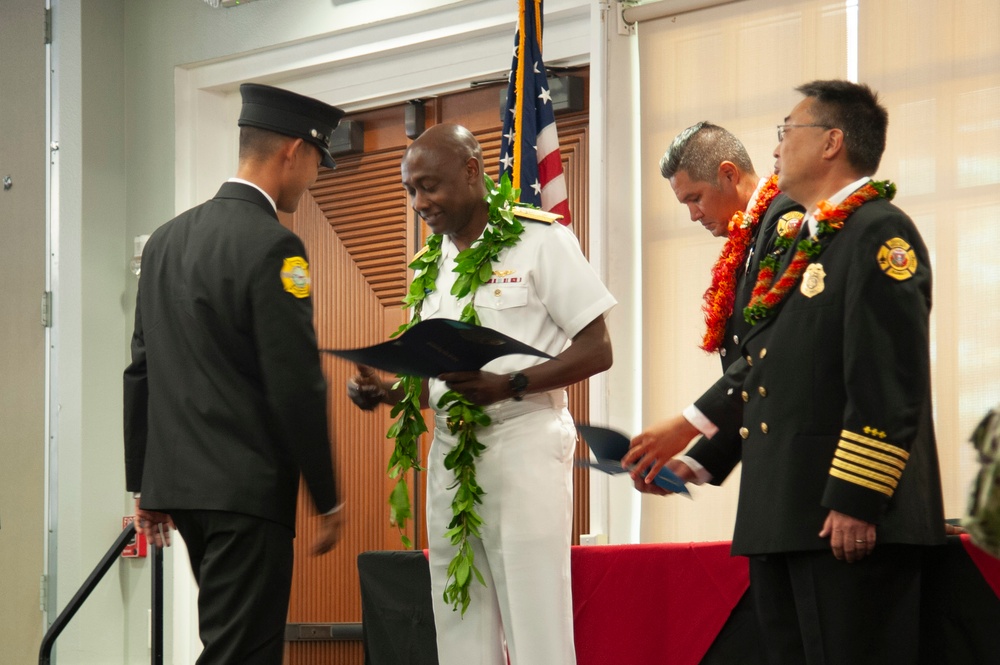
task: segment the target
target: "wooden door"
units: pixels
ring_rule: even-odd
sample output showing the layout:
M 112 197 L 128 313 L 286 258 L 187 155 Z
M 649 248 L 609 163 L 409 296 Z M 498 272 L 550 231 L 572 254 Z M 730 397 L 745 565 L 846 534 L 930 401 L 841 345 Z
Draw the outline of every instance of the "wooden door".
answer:
M 354 114 L 349 118 L 364 123 L 364 153 L 338 157 L 336 170 L 323 172 L 294 215 L 282 220 L 304 240 L 311 265 L 316 328 L 321 348 L 353 348 L 383 341 L 407 319 L 400 305 L 410 277 L 407 264 L 423 243 L 424 230 L 409 206 L 400 180 L 399 165 L 408 141 L 404 131 L 405 104 Z M 360 622 L 361 612 L 356 556 L 366 550 L 402 549 L 399 531 L 388 522 L 387 500 L 394 483 L 385 476 L 392 445 L 384 436 L 391 422 L 388 407 L 371 413 L 358 410 L 347 398 L 345 384 L 354 367 L 329 355 L 323 362 L 329 385 L 329 416 L 340 485 L 345 504 L 347 531 L 335 552 L 316 559 L 307 554 L 315 532 L 314 512 L 305 487 L 301 488 L 294 579 L 289 615 L 289 624 Z M 499 83 L 426 101 L 426 125 L 455 121 L 473 131 L 483 146 L 487 173 L 497 178 L 501 132 Z M 587 110 L 557 118 L 575 232 L 587 249 Z M 286 662 L 295 665 L 362 665 L 364 657 L 359 641 L 290 641 L 286 650 Z M 586 469 L 577 469 L 575 476 L 574 542 L 589 529 L 589 485 Z M 419 549 L 427 547 L 423 516 L 425 485 L 422 473 L 408 482 L 415 489 L 413 518 L 406 533 Z M 587 420 L 588 389 L 584 383 L 570 390 L 571 411 L 578 420 Z M 429 434 L 421 446 L 425 457 L 430 443 Z M 578 446 L 578 456 L 587 457 L 583 446 Z

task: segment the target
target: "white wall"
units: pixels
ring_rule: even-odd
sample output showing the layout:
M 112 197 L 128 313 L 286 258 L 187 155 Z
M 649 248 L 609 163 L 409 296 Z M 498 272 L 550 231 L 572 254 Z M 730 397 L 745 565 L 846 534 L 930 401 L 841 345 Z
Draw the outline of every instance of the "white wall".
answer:
M 126 178 L 124 119 L 124 1 L 53 2 L 53 141 L 59 144 L 52 161 L 53 200 L 51 266 L 54 318 L 51 340 L 50 421 L 52 444 L 50 449 L 49 586 L 53 607 L 61 610 L 120 532 L 122 516 L 129 510 L 122 491 L 121 394 L 122 346 L 126 324 L 124 300 L 126 282 L 124 257 Z M 61 662 L 100 663 L 122 659 L 132 642 L 140 641 L 145 656 L 145 619 L 132 621 L 123 608 L 123 600 L 134 595 L 136 563 L 126 562 L 106 578 L 57 642 L 56 653 Z

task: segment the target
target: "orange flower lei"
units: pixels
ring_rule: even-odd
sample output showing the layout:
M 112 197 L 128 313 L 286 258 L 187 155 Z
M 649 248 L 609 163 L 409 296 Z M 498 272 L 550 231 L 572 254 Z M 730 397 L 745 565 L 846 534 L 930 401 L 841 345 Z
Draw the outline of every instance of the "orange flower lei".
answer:
M 722 347 L 726 324 L 733 311 L 738 269 L 743 265 L 761 219 L 773 200 L 779 192 L 777 185 L 777 175 L 772 175 L 761 187 L 754 204 L 748 213 L 737 211 L 729 222 L 727 240 L 712 270 L 712 283 L 705 293 L 702 309 L 705 315 L 706 328 L 700 348 L 708 352 L 716 352 Z
M 776 250 L 762 260 L 757 282 L 752 293 L 750 303 L 744 310 L 744 318 L 751 324 L 768 317 L 798 281 L 807 266 L 822 253 L 825 248 L 818 239 L 833 235 L 842 228 L 846 219 L 858 208 L 865 203 L 880 197 L 891 200 L 896 194 L 896 185 L 889 181 L 871 181 L 850 195 L 838 207 L 825 200 L 817 204 L 819 212 L 816 218 L 818 225 L 817 232 L 811 238 L 800 241 L 790 264 L 777 282 L 772 286 L 780 257 L 793 242 L 795 237 L 779 237 L 775 244 Z

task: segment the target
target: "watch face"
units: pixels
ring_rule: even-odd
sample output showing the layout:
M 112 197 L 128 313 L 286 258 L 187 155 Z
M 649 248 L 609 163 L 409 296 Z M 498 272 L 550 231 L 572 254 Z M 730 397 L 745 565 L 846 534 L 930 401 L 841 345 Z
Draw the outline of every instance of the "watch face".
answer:
M 522 392 L 528 387 L 528 378 L 522 373 L 518 372 L 510 375 L 510 385 L 513 391 L 518 392 Z

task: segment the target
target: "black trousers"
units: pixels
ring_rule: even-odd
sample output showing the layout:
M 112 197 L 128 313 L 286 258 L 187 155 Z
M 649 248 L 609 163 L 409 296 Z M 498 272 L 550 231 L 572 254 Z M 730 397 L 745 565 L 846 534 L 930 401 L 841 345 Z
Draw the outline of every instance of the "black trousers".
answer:
M 196 510 L 177 510 L 170 513 L 187 547 L 194 576 L 199 586 L 198 602 L 199 631 L 204 648 L 197 665 L 281 665 L 293 566 L 293 529 L 275 522 L 237 513 Z
M 922 547 L 899 545 L 877 545 L 870 556 L 856 563 L 839 562 L 829 550 L 750 556 L 750 589 L 756 605 L 762 646 L 768 663 L 775 665 L 886 665 L 914 665 L 918 663 L 919 649 Z

